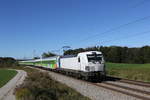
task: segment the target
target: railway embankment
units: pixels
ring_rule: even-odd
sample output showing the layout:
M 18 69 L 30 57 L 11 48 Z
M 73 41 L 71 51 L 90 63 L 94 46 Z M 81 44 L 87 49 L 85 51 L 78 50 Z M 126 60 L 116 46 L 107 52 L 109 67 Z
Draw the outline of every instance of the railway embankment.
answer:
M 150 98 L 150 93 L 149 91 L 150 87 L 146 87 L 139 85 L 131 84 L 124 82 L 125 83 L 121 83 L 121 80 L 112 81 L 108 81 L 110 80 L 100 83 L 94 83 L 88 82 L 81 80 L 80 80 L 70 77 L 64 75 L 49 71 L 47 71 L 43 70 L 39 69 L 44 72 L 48 72 L 51 76 L 52 77 L 56 80 L 62 83 L 67 85 L 72 88 L 76 90 L 85 96 L 86 96 L 93 100 L 149 100 Z M 140 84 L 139 82 L 138 84 Z
M 75 89 L 82 94 L 86 96 L 87 96 L 93 100 L 139 100 L 138 98 L 131 96 L 133 95 L 129 95 L 122 93 L 118 92 L 120 91 L 116 91 L 100 86 L 91 84 L 91 83 L 86 82 L 78 80 L 68 77 L 52 72 L 48 73 L 53 77 L 60 82 L 65 84 Z M 100 85 L 104 83 L 99 83 Z
M 17 87 L 14 92 L 16 96 L 17 100 L 90 100 L 89 98 L 82 95 L 78 92 L 77 92 L 73 89 L 64 84 L 59 82 L 51 77 L 51 75 L 49 75 L 49 72 L 41 70 L 39 71 L 32 68 L 26 67 L 18 67 L 18 69 L 22 69 L 27 71 L 28 72 L 28 76 L 25 80 L 24 83 L 18 86 Z

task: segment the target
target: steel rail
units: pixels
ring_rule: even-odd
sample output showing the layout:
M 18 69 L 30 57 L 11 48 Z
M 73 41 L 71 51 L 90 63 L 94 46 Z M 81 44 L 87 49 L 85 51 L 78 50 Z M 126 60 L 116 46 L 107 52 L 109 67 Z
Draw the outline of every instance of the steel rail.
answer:
M 119 85 L 111 83 L 105 83 L 107 82 L 103 83 L 104 84 L 116 87 L 124 89 L 129 90 L 136 92 L 145 94 L 150 95 L 150 92 L 137 89 L 128 87 L 126 86 Z
M 124 83 L 126 83 L 136 85 L 145 87 L 149 87 L 150 89 L 150 84 L 138 82 L 139 81 L 133 81 L 127 80 L 121 79 L 123 80 L 119 80 L 119 82 Z
M 109 76 L 108 75 L 106 81 L 109 80 L 117 81 L 122 83 L 126 83 L 136 85 L 146 87 L 150 87 L 150 82 L 146 82 L 133 80 L 126 79 L 120 78 Z
M 140 99 L 145 100 L 150 100 L 150 98 L 142 96 L 135 94 L 124 91 L 116 89 L 106 86 L 105 86 L 98 84 L 93 84 L 95 85 L 99 87 L 100 87 L 110 90 L 124 94 L 130 96 Z

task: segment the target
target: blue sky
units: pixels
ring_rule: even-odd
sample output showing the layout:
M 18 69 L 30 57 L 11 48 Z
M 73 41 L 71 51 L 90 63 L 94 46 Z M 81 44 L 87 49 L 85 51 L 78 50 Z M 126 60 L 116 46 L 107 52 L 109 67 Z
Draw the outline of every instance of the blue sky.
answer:
M 150 15 L 149 11 L 150 11 L 150 0 L 0 0 L 0 56 L 4 56 L 4 57 L 8 56 L 18 58 L 27 57 L 32 57 L 34 51 L 35 55 L 39 56 L 43 52 L 60 49 L 62 46 L 67 45 L 71 46 L 73 48 L 85 47 L 97 45 L 101 45 L 106 46 L 115 45 L 122 46 L 137 47 L 150 44 L 150 32 L 144 34 L 142 33 L 146 31 L 150 31 L 150 22 L 150 18 L 143 20 L 127 25 L 115 30 L 110 32 L 106 32 L 107 31 L 111 29 L 115 28 L 119 26 Z M 103 32 L 107 33 L 102 34 Z

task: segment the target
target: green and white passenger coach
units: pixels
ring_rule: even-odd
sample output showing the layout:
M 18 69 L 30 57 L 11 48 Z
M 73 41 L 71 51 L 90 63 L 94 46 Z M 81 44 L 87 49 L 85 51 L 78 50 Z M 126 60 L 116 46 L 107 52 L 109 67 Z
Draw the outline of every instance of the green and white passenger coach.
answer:
M 39 59 L 31 60 L 25 61 L 21 61 L 19 62 L 20 64 L 29 65 L 39 66 L 42 67 L 54 69 L 58 68 L 58 61 L 60 57 L 61 56 L 56 56 L 47 58 Z
M 79 53 L 75 56 L 76 55 L 59 56 L 50 57 L 48 58 L 44 58 L 33 60 L 24 61 L 20 61 L 20 64 L 28 65 L 32 65 L 36 67 L 39 67 L 52 70 L 57 72 L 61 72 L 66 74 L 69 75 L 81 78 L 81 77 L 83 78 L 90 79 L 94 78 L 103 79 L 101 78 L 105 77 L 106 72 L 105 71 L 105 63 L 104 58 L 101 52 L 97 51 L 86 51 L 88 52 L 83 52 Z

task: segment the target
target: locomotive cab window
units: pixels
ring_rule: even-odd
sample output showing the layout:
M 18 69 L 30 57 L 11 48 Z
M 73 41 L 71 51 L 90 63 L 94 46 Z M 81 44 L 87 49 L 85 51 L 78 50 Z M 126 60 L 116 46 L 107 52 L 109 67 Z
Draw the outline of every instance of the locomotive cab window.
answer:
M 96 62 L 94 61 L 98 62 L 101 62 L 102 58 L 102 55 L 100 54 L 91 54 L 87 55 L 88 62 Z

